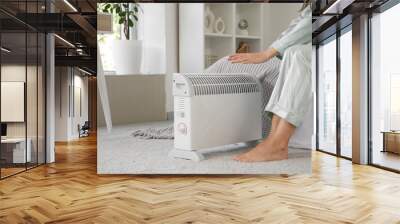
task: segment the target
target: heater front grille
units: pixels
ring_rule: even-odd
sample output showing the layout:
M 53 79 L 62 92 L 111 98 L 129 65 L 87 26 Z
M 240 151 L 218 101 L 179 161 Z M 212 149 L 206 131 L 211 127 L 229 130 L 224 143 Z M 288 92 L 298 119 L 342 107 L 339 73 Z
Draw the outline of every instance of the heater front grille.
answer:
M 193 86 L 194 94 L 197 95 L 207 95 L 230 94 L 253 93 L 261 91 L 256 78 L 249 75 L 239 75 L 231 74 L 227 75 L 219 74 L 191 74 L 186 76 Z

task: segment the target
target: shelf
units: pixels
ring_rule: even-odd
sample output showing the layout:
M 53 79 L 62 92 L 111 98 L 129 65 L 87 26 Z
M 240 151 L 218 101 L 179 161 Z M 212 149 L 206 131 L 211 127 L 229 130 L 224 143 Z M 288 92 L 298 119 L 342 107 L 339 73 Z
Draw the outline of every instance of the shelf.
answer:
M 257 52 L 262 50 L 262 46 L 261 39 L 242 38 L 237 38 L 236 41 L 235 45 L 235 49 L 237 49 L 240 42 L 244 41 L 245 42 L 249 45 L 250 51 L 248 52 Z
M 257 40 L 257 39 L 261 40 L 261 37 L 259 36 L 245 35 L 236 35 L 236 38 L 243 39 L 253 39 Z
M 230 38 L 234 35 L 230 34 L 226 34 L 212 33 L 205 33 L 205 36 L 208 37 L 221 37 Z
M 249 36 L 262 36 L 263 18 L 262 9 L 262 5 L 261 5 L 257 3 L 237 3 L 236 6 L 236 11 L 234 24 L 236 33 L 240 35 L 238 28 L 238 24 L 241 19 L 243 19 L 247 20 L 248 24 L 248 28 L 247 28 Z M 246 38 L 249 39 L 251 38 Z
M 205 33 L 205 36 L 208 37 L 219 37 L 230 38 L 234 36 L 231 34 L 226 34 L 210 33 Z M 248 39 L 261 40 L 261 37 L 260 36 L 244 35 L 236 35 L 235 37 L 239 39 Z

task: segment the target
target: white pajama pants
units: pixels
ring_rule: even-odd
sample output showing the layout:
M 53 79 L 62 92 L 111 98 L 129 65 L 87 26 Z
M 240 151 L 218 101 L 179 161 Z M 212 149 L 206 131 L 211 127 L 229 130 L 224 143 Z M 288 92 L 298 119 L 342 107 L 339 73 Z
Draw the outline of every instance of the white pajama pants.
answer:
M 312 48 L 311 44 L 295 45 L 286 49 L 282 60 L 278 78 L 270 99 L 270 100 L 265 109 L 268 112 L 269 116 L 276 115 L 297 127 L 301 124 L 308 110 L 312 105 L 312 75 L 311 66 Z

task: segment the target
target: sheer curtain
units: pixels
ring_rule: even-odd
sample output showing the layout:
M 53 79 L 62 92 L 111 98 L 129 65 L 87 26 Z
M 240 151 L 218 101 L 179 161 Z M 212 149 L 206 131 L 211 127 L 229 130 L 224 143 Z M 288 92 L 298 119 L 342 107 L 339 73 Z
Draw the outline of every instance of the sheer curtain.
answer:
M 142 52 L 142 61 L 141 74 L 164 74 L 166 71 L 166 33 L 167 31 L 165 22 L 166 14 L 166 4 L 149 3 L 139 4 L 142 10 L 142 14 L 140 15 L 138 24 L 137 31 L 138 40 L 142 41 L 143 45 Z

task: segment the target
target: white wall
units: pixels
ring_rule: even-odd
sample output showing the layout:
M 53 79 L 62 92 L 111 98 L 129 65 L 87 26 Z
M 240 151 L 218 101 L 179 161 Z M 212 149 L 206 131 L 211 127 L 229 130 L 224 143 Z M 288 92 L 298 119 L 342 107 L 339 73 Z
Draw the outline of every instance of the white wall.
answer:
M 78 126 L 78 125 L 82 126 L 85 122 L 86 121 L 88 121 L 88 79 L 86 76 L 82 76 L 82 73 L 78 72 L 78 74 L 77 74 L 75 69 L 74 81 L 73 86 L 74 84 L 74 91 L 76 91 L 72 94 L 78 94 L 77 91 L 79 88 L 81 93 L 80 101 L 81 100 L 80 104 L 81 106 L 81 114 L 76 105 L 80 103 L 76 101 L 77 99 L 78 101 L 77 97 L 73 96 L 72 97 L 75 101 L 75 105 L 72 110 L 76 111 L 72 113 L 71 125 L 72 129 L 70 134 L 74 139 L 79 137 Z
M 44 140 L 45 134 L 44 99 L 44 86 L 43 78 L 45 77 L 40 66 L 38 67 L 29 65 L 27 66 L 19 64 L 3 64 L 1 67 L 1 81 L 4 82 L 24 82 L 26 89 L 26 102 L 23 101 L 21 107 L 14 109 L 20 111 L 7 111 L 13 113 L 22 113 L 22 117 L 26 111 L 26 119 L 24 119 L 20 122 L 7 122 L 7 137 L 17 137 L 19 138 L 27 136 L 31 141 L 31 146 L 32 156 L 35 162 L 38 155 L 39 163 L 44 163 L 44 157 L 45 144 Z M 14 108 L 6 107 L 2 106 L 3 112 Z M 20 89 L 18 94 L 24 95 L 24 89 Z M 8 93 L 3 91 L 6 89 L 2 89 L 2 94 L 6 94 Z M 48 161 L 51 162 L 52 157 L 48 157 Z M 7 95 L 1 95 L 2 98 L 7 97 Z M 48 152 L 51 152 L 49 148 Z
M 107 88 L 108 96 L 110 103 L 110 111 L 112 123 L 114 125 L 149 122 L 154 121 L 161 121 L 166 120 L 165 103 L 165 75 L 106 75 L 105 80 Z M 97 125 L 100 127 L 105 125 L 104 112 L 103 114 L 100 98 L 98 96 L 98 116 Z
M 141 74 L 157 74 L 164 73 L 166 69 L 166 61 L 165 57 L 166 53 L 166 33 L 167 33 L 165 24 L 166 22 L 166 8 L 167 4 L 151 3 L 144 3 L 140 5 L 143 12 L 139 18 L 138 35 L 138 39 L 143 41 L 143 53 Z
M 55 141 L 67 141 L 75 139 L 79 137 L 78 128 L 78 124 L 83 125 L 84 122 L 88 120 L 88 79 L 82 73 L 75 69 L 72 74 L 72 68 L 68 67 L 56 67 L 55 74 L 56 72 L 55 81 Z M 74 94 L 75 87 L 79 87 L 81 90 L 81 94 L 82 116 L 81 115 L 74 106 Z M 74 114 L 74 108 L 76 109 Z
M 45 107 L 46 115 L 46 128 L 45 126 L 46 134 L 46 163 L 50 163 L 55 162 L 55 41 L 54 34 L 50 33 L 46 35 L 46 75 L 45 79 L 46 87 L 46 109 Z M 47 1 L 47 7 L 51 10 L 49 11 L 54 11 L 54 6 Z
M 28 82 L 31 88 L 27 88 L 27 106 L 31 106 L 32 108 L 27 109 L 27 122 L 7 122 L 8 124 L 7 131 L 8 137 L 21 137 L 25 136 L 25 129 L 28 125 L 28 137 L 36 128 L 36 124 L 37 116 L 32 109 L 36 109 L 37 105 L 36 104 L 37 101 L 36 96 L 36 88 L 31 87 L 36 85 L 36 67 L 30 66 L 25 67 L 25 65 L 8 64 L 1 67 L 1 81 L 4 82 L 10 81 L 24 82 L 26 85 Z M 29 81 L 26 83 L 26 75 Z M 2 108 L 2 110 L 6 110 L 6 108 Z M 24 108 L 21 109 L 24 110 Z
M 69 102 L 68 88 L 70 82 L 69 71 L 69 67 L 56 67 L 55 70 L 55 141 L 68 141 L 69 124 L 68 126 L 69 106 Z
M 264 26 L 265 24 L 264 31 L 264 49 L 271 45 L 288 26 L 290 24 L 291 20 L 297 17 L 301 8 L 302 4 L 298 3 L 264 3 Z
M 316 111 L 316 106 L 317 102 L 316 95 L 317 91 L 316 78 L 317 71 L 316 70 L 316 58 L 317 60 L 316 53 L 316 48 L 313 44 L 312 49 L 312 82 L 313 100 L 313 128 L 312 145 L 312 149 L 315 150 L 316 150 L 316 126 L 317 128 L 316 119 L 317 116 Z
M 157 3 L 142 3 L 141 5 L 143 12 L 139 19 L 138 38 L 143 41 L 143 59 L 141 73 L 144 74 L 165 74 L 165 108 L 167 112 L 173 111 L 172 82 L 172 74 L 178 71 L 178 52 L 179 48 L 178 39 L 178 3 L 167 3 L 163 4 Z

